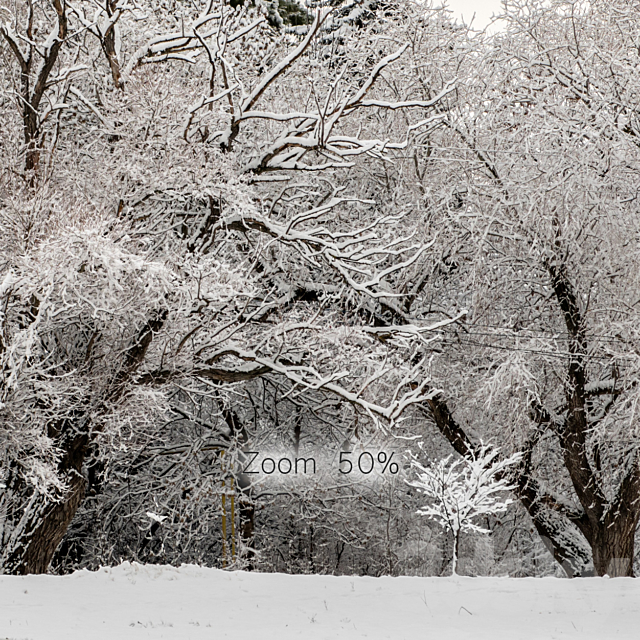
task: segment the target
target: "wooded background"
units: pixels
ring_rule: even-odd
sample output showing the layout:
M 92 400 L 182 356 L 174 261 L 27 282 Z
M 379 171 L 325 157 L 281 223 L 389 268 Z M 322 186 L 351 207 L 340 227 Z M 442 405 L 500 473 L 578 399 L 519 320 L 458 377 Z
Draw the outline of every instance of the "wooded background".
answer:
M 640 256 L 638 177 L 640 153 L 640 4 L 626 0 L 506 1 L 502 29 L 490 36 L 459 25 L 437 4 L 396 1 L 270 2 L 195 0 L 0 0 L 0 569 L 5 573 L 63 572 L 129 560 L 292 572 L 427 575 L 447 574 L 452 557 L 451 534 L 415 512 L 425 503 L 411 486 L 410 456 L 433 462 L 451 455 L 472 460 L 487 442 L 520 461 L 507 472 L 516 500 L 506 513 L 482 518 L 490 533 L 462 535 L 458 571 L 470 575 L 633 575 L 640 502 L 638 447 Z M 308 477 L 250 476 L 242 471 L 248 450 L 278 458 L 315 457 L 323 472 Z M 399 473 L 339 474 L 340 453 L 394 454 Z

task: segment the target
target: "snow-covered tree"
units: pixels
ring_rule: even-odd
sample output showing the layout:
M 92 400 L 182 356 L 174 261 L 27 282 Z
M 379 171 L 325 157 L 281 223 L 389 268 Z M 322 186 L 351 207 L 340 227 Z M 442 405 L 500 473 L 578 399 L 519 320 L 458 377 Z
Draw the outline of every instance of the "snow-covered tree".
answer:
M 459 556 L 460 537 L 462 532 L 490 533 L 476 522 L 482 516 L 491 516 L 505 512 L 513 500 L 504 494 L 514 489 L 508 478 L 509 467 L 521 461 L 521 454 L 516 454 L 506 458 L 499 457 L 500 450 L 487 445 L 480 445 L 477 455 L 466 458 L 453 459 L 453 454 L 425 466 L 415 459 L 411 461 L 412 468 L 417 472 L 417 479 L 406 483 L 415 488 L 431 501 L 419 509 L 417 513 L 433 519 L 453 534 L 452 574 L 456 575 Z
M 404 148 L 412 133 L 439 125 L 436 108 L 454 89 L 447 78 L 428 96 L 390 96 L 378 88 L 407 53 L 408 42 L 380 39 L 376 27 L 326 44 L 321 38 L 332 19 L 332 9 L 317 10 L 304 34 L 273 33 L 260 7 L 219 2 L 102 3 L 36 1 L 0 4 L 3 93 L 1 117 L 11 135 L 3 136 L 0 269 L 0 427 L 2 431 L 2 571 L 20 573 L 43 572 L 85 497 L 117 452 L 129 449 L 146 462 L 164 460 L 169 451 L 207 453 L 219 464 L 220 450 L 246 444 L 246 409 L 238 410 L 237 397 L 249 402 L 252 382 L 276 383 L 283 396 L 314 417 L 338 413 L 342 425 L 362 422 L 392 430 L 405 418 L 407 408 L 430 397 L 427 344 L 457 317 L 405 317 L 380 333 L 376 319 L 406 296 L 403 274 L 427 255 L 435 240 L 430 230 L 414 231 L 414 211 L 364 195 L 350 179 L 367 157 L 388 163 L 390 150 Z M 366 129 L 363 123 L 376 114 L 406 112 L 407 120 L 397 140 Z M 198 443 L 163 440 L 197 432 L 207 431 Z M 165 516 L 151 503 L 138 509 Z M 181 419 L 189 425 L 183 432 L 174 426 Z
M 640 513 L 640 468 L 638 442 L 638 258 L 639 213 L 636 187 L 640 158 L 638 127 L 638 7 L 631 2 L 506 2 L 505 29 L 486 42 L 469 81 L 460 84 L 461 100 L 447 115 L 446 127 L 432 135 L 432 144 L 450 151 L 438 161 L 451 185 L 449 206 L 433 213 L 451 233 L 446 262 L 431 284 L 433 293 L 461 301 L 470 311 L 435 370 L 444 393 L 427 401 L 427 414 L 459 454 L 468 455 L 480 436 L 507 443 L 510 451 L 521 451 L 524 457 L 515 492 L 528 511 L 539 535 L 568 574 L 633 575 L 634 547 Z
M 219 1 L 0 0 L 0 324 L 0 509 L 3 571 L 43 571 L 87 495 L 112 532 L 123 531 L 140 559 L 163 547 L 169 559 L 210 561 L 216 552 L 204 544 L 221 498 L 222 455 L 241 454 L 253 440 L 302 448 L 374 437 L 432 436 L 435 454 L 438 431 L 463 458 L 477 456 L 482 438 L 500 442 L 505 455 L 523 454 L 512 483 L 534 529 L 567 574 L 631 575 L 640 505 L 638 450 L 638 207 L 638 11 L 631 2 L 506 2 L 506 29 L 490 37 L 450 23 L 446 11 L 422 2 L 317 2 L 297 18 L 281 21 L 286 3 Z M 252 537 L 257 492 L 241 473 L 233 477 L 244 543 Z M 346 515 L 337 535 L 355 545 L 364 520 Z M 287 494 L 313 514 L 332 512 L 307 491 Z

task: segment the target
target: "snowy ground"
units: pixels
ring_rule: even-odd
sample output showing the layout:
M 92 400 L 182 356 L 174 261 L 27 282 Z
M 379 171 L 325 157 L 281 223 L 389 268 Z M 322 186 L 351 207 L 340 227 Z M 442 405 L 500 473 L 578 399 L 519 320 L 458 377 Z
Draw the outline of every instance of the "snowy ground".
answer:
M 64 640 L 116 640 L 149 638 L 188 639 L 274 639 L 303 638 L 307 640 L 349 638 L 433 640 L 546 640 L 571 638 L 606 640 L 617 638 L 632 640 L 640 639 L 640 580 L 587 578 L 578 580 L 485 578 L 378 578 L 315 576 L 296 576 L 223 571 L 192 566 L 177 568 L 125 563 L 115 568 L 105 568 L 95 573 L 84 571 L 65 577 L 43 576 L 12 577 L 0 575 L 0 639 Z

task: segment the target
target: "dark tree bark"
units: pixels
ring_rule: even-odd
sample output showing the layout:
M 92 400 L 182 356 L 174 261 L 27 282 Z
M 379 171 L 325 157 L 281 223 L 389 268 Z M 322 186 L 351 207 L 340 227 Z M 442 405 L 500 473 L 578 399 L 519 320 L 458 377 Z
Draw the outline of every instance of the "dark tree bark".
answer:
M 66 0 L 50 0 L 57 15 L 57 32 L 49 45 L 45 50 L 33 87 L 31 88 L 34 61 L 39 61 L 40 57 L 35 50 L 34 39 L 34 6 L 29 2 L 29 11 L 26 34 L 29 41 L 26 52 L 22 50 L 17 40 L 4 27 L 0 27 L 0 32 L 7 42 L 17 60 L 20 67 L 20 77 L 21 87 L 20 94 L 23 124 L 23 131 L 26 150 L 25 161 L 25 173 L 31 185 L 35 184 L 39 173 L 41 152 L 43 140 L 39 112 L 40 104 L 46 90 L 50 75 L 58 59 L 60 50 L 67 36 L 68 26 Z
M 49 425 L 49 435 L 64 453 L 58 465 L 58 472 L 68 485 L 67 493 L 57 502 L 52 502 L 43 497 L 38 497 L 36 502 L 27 507 L 23 518 L 21 534 L 4 556 L 4 573 L 23 574 L 37 574 L 46 573 L 56 550 L 63 538 L 85 496 L 86 481 L 82 472 L 92 443 L 89 417 L 82 415 L 73 420 L 66 419 Z M 123 366 L 116 376 L 103 401 L 102 411 L 107 411 L 106 406 L 122 397 L 132 376 L 143 362 L 154 335 L 161 329 L 167 316 L 167 311 L 161 311 L 153 314 L 150 320 L 144 325 L 133 343 L 124 355 Z
M 540 537 L 557 562 L 561 565 L 569 577 L 579 576 L 583 566 L 588 562 L 588 558 L 580 547 L 576 545 L 570 545 L 570 540 L 566 535 L 562 524 L 549 517 L 544 505 L 550 503 L 550 497 L 541 494 L 537 482 L 530 477 L 526 469 L 518 477 L 515 493 L 527 510 Z M 442 434 L 449 442 L 457 453 L 464 457 L 469 457 L 476 452 L 476 444 L 471 441 L 463 429 L 455 420 L 444 398 L 441 395 L 427 401 L 428 407 L 424 408 L 433 419 L 436 425 Z
M 544 407 L 535 403 L 531 406 L 530 416 L 537 429 L 524 448 L 515 493 L 529 513 L 539 535 L 556 560 L 570 577 L 588 574 L 587 566 L 592 562 L 594 570 L 600 576 L 633 576 L 634 540 L 640 516 L 640 466 L 636 458 L 632 461 L 614 499 L 610 504 L 590 462 L 587 450 L 587 435 L 590 428 L 588 398 L 609 392 L 613 403 L 620 393 L 608 382 L 588 388 L 586 369 L 588 345 L 585 323 L 573 287 L 563 263 L 548 262 L 545 266 L 549 274 L 555 297 L 566 326 L 569 342 L 569 353 L 565 386 L 566 403 L 560 416 L 554 416 Z M 541 490 L 531 470 L 531 456 L 541 434 L 547 428 L 556 434 L 562 451 L 565 469 L 568 473 L 581 509 L 573 511 Z M 475 451 L 475 445 L 454 418 L 444 398 L 440 395 L 427 401 L 426 409 L 442 434 L 460 456 L 468 456 Z M 589 559 L 579 541 L 566 533 L 574 525 L 592 551 Z
M 122 75 L 121 68 L 116 49 L 116 37 L 115 24 L 120 15 L 114 18 L 117 8 L 118 0 L 105 0 L 105 7 L 106 13 L 109 19 L 114 21 L 101 36 L 100 41 L 108 63 L 110 68 L 114 85 L 117 89 L 124 90 L 125 85 Z
M 563 422 L 557 430 L 566 468 L 569 473 L 576 494 L 585 513 L 577 523 L 592 548 L 594 567 L 598 575 L 623 576 L 633 576 L 634 538 L 640 512 L 640 472 L 638 460 L 634 459 L 621 483 L 615 500 L 610 505 L 599 480 L 590 463 L 587 453 L 587 435 L 590 431 L 586 374 L 587 346 L 586 324 L 564 262 L 549 261 L 546 265 L 556 299 L 564 319 L 569 339 L 569 359 L 565 392 L 566 398 L 566 414 Z
M 50 564 L 56 549 L 62 540 L 85 495 L 85 480 L 76 465 L 81 468 L 85 453 L 79 450 L 73 463 L 74 467 L 66 473 L 68 491 L 63 500 L 53 504 L 48 504 L 42 500 L 40 508 L 36 510 L 18 544 L 12 550 L 5 562 L 5 572 L 18 575 L 46 573 Z

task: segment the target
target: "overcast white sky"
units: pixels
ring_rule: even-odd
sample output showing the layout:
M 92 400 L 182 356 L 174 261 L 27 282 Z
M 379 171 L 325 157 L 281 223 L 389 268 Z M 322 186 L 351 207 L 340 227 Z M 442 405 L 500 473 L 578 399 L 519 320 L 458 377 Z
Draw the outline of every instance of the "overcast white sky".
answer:
M 456 19 L 459 20 L 462 14 L 465 23 L 470 22 L 474 13 L 476 14 L 473 26 L 477 28 L 483 28 L 488 24 L 493 13 L 500 13 L 501 9 L 501 0 L 443 0 L 453 12 Z

